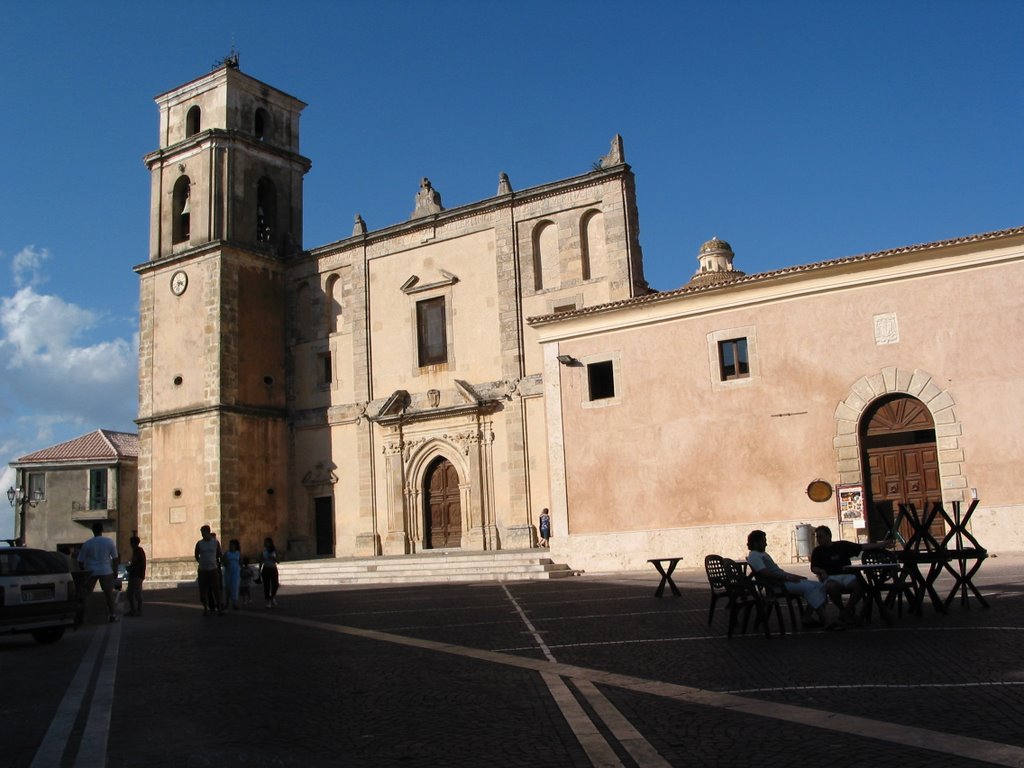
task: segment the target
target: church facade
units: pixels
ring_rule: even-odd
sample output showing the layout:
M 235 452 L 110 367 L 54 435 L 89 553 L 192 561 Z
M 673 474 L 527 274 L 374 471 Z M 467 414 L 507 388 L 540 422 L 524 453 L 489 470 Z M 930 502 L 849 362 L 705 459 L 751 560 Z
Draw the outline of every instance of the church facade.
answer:
M 699 250 L 694 278 L 677 291 L 652 292 L 644 279 L 634 182 L 618 136 L 597 168 L 580 176 L 518 191 L 501 173 L 494 197 L 448 210 L 428 179 L 422 179 L 407 221 L 371 231 L 357 214 L 349 236 L 312 248 L 302 245 L 303 178 L 312 163 L 299 152 L 300 101 L 243 73 L 231 62 L 158 97 L 161 140 L 146 160 L 152 178 L 151 253 L 140 266 L 140 365 L 138 528 L 158 573 L 189 575 L 198 528 L 205 523 L 252 556 L 270 535 L 288 558 L 400 555 L 429 551 L 522 549 L 536 545 L 540 510 L 551 509 L 551 555 L 579 570 L 644 568 L 648 558 L 678 556 L 695 565 L 709 552 L 738 556 L 750 528 L 766 529 L 776 556 L 797 555 L 795 532 L 808 524 L 829 524 L 840 537 L 877 538 L 884 533 L 883 510 L 905 503 L 975 504 L 971 527 L 992 549 L 1024 550 L 1024 494 L 1012 481 L 1024 458 L 1020 430 L 1024 408 L 1016 394 L 1024 374 L 1019 286 L 1024 285 L 1024 229 L 1009 230 L 749 275 L 737 270 L 729 243 L 713 238 Z
M 394 555 L 441 549 L 520 549 L 536 543 L 536 519 L 550 500 L 542 349 L 526 318 L 632 298 L 647 293 L 638 238 L 634 182 L 619 139 L 592 173 L 515 192 L 502 173 L 494 197 L 447 211 L 427 178 L 422 180 L 408 221 L 370 232 L 358 215 L 350 236 L 313 249 L 302 248 L 302 180 L 312 163 L 299 153 L 299 119 L 304 103 L 242 73 L 232 62 L 158 97 L 161 146 L 145 158 L 152 180 L 150 259 L 138 266 L 140 294 L 139 529 L 154 561 L 189 567 L 198 527 L 209 523 L 223 541 L 238 537 L 245 552 L 256 552 L 267 535 L 292 557 Z

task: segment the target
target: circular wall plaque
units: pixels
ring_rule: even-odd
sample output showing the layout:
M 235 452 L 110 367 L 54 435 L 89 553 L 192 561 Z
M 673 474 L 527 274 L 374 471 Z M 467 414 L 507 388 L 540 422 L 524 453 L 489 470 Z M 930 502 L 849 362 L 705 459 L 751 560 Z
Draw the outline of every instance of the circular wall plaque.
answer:
M 825 502 L 831 498 L 833 490 L 831 485 L 826 481 L 818 479 L 810 483 L 806 489 L 806 493 L 812 501 L 819 502 Z

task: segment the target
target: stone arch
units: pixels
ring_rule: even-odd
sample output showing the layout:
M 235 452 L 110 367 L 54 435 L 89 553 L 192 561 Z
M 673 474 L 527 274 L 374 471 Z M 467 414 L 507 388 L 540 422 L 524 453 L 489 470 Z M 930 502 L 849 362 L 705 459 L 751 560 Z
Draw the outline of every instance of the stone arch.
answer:
M 254 111 L 253 131 L 255 138 L 259 141 L 263 141 L 271 136 L 271 121 L 269 112 L 261 107 L 259 107 Z
M 260 178 L 257 185 L 256 214 L 256 241 L 262 243 L 276 243 L 278 238 L 277 215 L 277 195 L 275 185 L 269 177 Z
M 405 473 L 406 483 L 403 491 L 409 516 L 405 523 L 409 537 L 416 550 L 423 550 L 424 523 L 426 511 L 424 507 L 424 487 L 429 469 L 437 458 L 444 458 L 454 466 L 460 482 L 460 501 L 463 535 L 468 530 L 469 496 L 469 463 L 465 454 L 457 445 L 444 438 L 431 438 L 411 449 L 405 462 Z
M 560 268 L 557 225 L 551 220 L 545 219 L 536 224 L 531 238 L 533 253 L 534 287 L 535 291 L 559 287 Z
M 839 483 L 863 484 L 864 478 L 859 441 L 859 426 L 866 409 L 881 397 L 894 394 L 905 394 L 916 398 L 924 404 L 934 420 L 943 501 L 963 500 L 968 483 L 963 471 L 962 428 L 955 411 L 955 402 L 949 391 L 941 388 L 932 375 L 924 371 L 888 366 L 877 373 L 865 376 L 853 384 L 846 398 L 839 403 L 834 413 L 835 427 L 834 443 Z
M 191 182 L 188 176 L 182 175 L 175 182 L 172 193 L 172 243 L 176 244 L 189 241 L 191 230 Z
M 185 137 L 188 138 L 200 132 L 201 128 L 201 108 L 197 105 L 193 105 L 187 112 L 186 116 Z
M 342 332 L 343 311 L 342 296 L 342 285 L 339 274 L 332 274 L 327 278 L 325 292 L 325 300 L 326 312 L 324 320 L 328 335 Z
M 581 275 L 584 281 L 589 280 L 593 277 L 603 277 L 607 270 L 607 250 L 606 246 L 604 216 L 600 210 L 590 209 L 583 213 L 580 222 Z

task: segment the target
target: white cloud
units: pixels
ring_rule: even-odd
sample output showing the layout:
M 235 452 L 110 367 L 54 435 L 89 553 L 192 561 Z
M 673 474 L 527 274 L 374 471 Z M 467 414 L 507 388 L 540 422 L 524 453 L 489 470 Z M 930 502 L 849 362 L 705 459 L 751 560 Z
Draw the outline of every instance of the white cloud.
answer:
M 98 329 L 107 318 L 99 313 L 37 290 L 43 283 L 42 266 L 50 257 L 46 251 L 26 247 L 10 262 L 16 290 L 12 295 L 0 297 L 0 406 L 0 467 L 22 455 L 100 428 L 134 430 L 132 420 L 137 412 L 137 334 L 129 338 L 104 338 Z M 5 527 L 0 516 L 0 534 Z
M 16 287 L 22 287 L 28 285 L 39 285 L 46 281 L 42 268 L 43 264 L 51 257 L 46 249 L 38 250 L 30 245 L 15 255 L 12 261 L 12 269 Z

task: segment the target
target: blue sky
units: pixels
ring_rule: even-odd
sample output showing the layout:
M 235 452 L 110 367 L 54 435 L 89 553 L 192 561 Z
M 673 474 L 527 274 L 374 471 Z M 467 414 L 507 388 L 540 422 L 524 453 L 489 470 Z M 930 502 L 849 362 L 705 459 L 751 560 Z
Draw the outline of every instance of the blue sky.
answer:
M 157 146 L 157 111 L 152 97 L 209 71 L 235 44 L 243 71 L 306 101 L 300 150 L 314 162 L 305 184 L 305 244 L 309 248 L 348 236 L 357 211 L 372 229 L 408 219 L 420 177 L 428 175 L 449 208 L 493 196 L 502 170 L 517 189 L 587 172 L 619 132 L 636 177 L 647 279 L 658 290 L 679 287 L 693 275 L 699 244 L 715 235 L 733 244 L 737 267 L 748 273 L 1024 224 L 1021 127 L 1024 123 L 1024 2 L 636 2 L 296 2 L 292 4 L 179 0 L 173 4 L 51 2 L 6 4 L 0 32 L 0 463 L 2 488 L 13 482 L 6 461 L 99 427 L 132 431 L 137 402 L 136 374 L 138 283 L 131 267 L 147 259 L 149 180 L 141 158 Z M 0 510 L 0 538 L 13 520 Z

